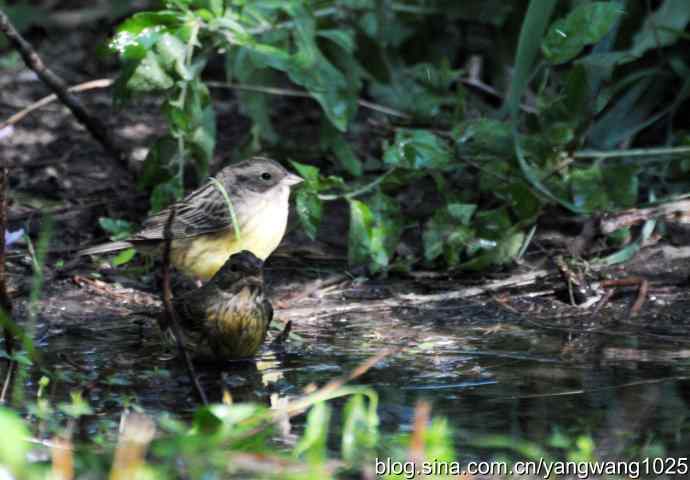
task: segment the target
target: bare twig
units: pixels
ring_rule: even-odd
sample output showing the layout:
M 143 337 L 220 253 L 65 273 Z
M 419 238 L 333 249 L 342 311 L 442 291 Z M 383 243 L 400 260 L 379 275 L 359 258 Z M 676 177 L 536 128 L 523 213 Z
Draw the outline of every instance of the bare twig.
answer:
M 12 310 L 12 303 L 7 291 L 7 286 L 5 266 L 5 235 L 7 228 L 7 220 L 6 209 L 7 203 L 6 198 L 8 178 L 7 177 L 7 169 L 5 164 L 5 160 L 3 157 L 3 163 L 0 167 L 0 311 L 0 315 L 4 315 L 6 322 L 11 322 Z M 7 326 L 3 324 L 3 334 L 5 342 L 5 349 L 10 356 L 13 352 L 15 339 L 13 333 Z M 8 363 L 8 369 L 11 364 Z
M 41 58 L 34 49 L 19 33 L 14 27 L 5 13 L 0 9 L 0 31 L 5 34 L 10 43 L 19 53 L 28 67 L 35 72 L 38 76 L 72 112 L 79 122 L 83 124 L 94 137 L 126 172 L 129 168 L 127 159 L 114 142 L 104 124 L 98 119 L 90 115 L 84 108 L 79 100 L 68 91 L 68 87 L 64 81 L 44 64 Z
M 653 207 L 638 209 L 632 209 L 602 217 L 599 223 L 599 230 L 602 235 L 607 235 L 621 228 L 641 223 L 650 219 L 662 216 L 672 216 L 679 213 L 684 213 L 690 211 L 690 200 L 683 198 L 678 200 L 667 202 Z
M 170 283 L 170 259 L 172 238 L 171 229 L 176 213 L 176 208 L 173 206 L 168 217 L 164 230 L 163 267 L 163 301 L 167 317 L 168 327 L 171 328 L 175 338 L 178 350 L 184 359 L 188 374 L 200 398 L 204 405 L 208 404 L 206 395 L 197 377 L 189 354 L 184 345 L 176 313 L 172 304 L 172 297 Z
M 57 100 L 59 98 L 55 93 L 42 98 L 19 111 L 0 123 L 0 130 L 10 125 L 15 125 L 32 112 L 45 106 Z M 68 87 L 66 91 L 73 92 L 80 92 L 95 89 L 101 89 L 110 87 L 115 81 L 111 79 L 105 78 L 90 81 L 76 85 Z
M 16 363 L 13 359 L 8 361 L 7 370 L 3 384 L 2 389 L 0 392 L 0 404 L 6 404 L 7 393 L 12 383 L 13 378 L 13 374 Z

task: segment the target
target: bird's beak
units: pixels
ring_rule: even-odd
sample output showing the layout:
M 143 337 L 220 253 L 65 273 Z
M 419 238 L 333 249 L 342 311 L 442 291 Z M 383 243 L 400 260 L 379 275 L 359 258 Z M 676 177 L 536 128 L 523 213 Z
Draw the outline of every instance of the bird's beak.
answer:
M 292 173 L 288 173 L 286 177 L 285 177 L 283 181 L 286 185 L 290 186 L 294 186 L 303 182 L 304 180 L 303 178 L 299 176 Z

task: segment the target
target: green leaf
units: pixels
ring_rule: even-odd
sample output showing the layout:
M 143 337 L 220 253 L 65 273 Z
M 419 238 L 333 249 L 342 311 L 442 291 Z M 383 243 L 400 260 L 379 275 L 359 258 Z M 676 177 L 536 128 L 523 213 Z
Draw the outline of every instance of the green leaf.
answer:
M 336 29 L 327 30 L 318 30 L 317 35 L 326 38 L 335 43 L 349 53 L 354 53 L 356 44 L 354 31 L 350 30 Z
M 141 174 L 137 180 L 137 188 L 141 189 L 145 189 L 153 187 L 164 181 L 169 180 L 173 175 L 174 167 L 177 162 L 178 149 L 177 140 L 168 135 L 158 139 L 150 149 L 145 159 Z
M 665 0 L 659 8 L 652 14 L 647 17 L 641 29 L 633 38 L 633 46 L 631 50 L 635 56 L 641 56 L 650 49 L 662 48 L 676 42 L 684 33 L 684 31 L 690 21 L 690 6 L 686 0 Z
M 170 88 L 174 85 L 174 80 L 166 73 L 164 68 L 161 64 L 157 55 L 153 52 L 149 51 L 137 66 L 131 76 L 128 80 L 126 85 L 129 90 L 136 92 L 148 92 L 162 90 L 166 90 Z
M 59 406 L 60 411 L 73 418 L 78 418 L 85 415 L 90 415 L 94 413 L 87 401 L 83 399 L 80 391 L 70 391 L 71 403 L 60 403 Z
M 475 231 L 469 226 L 470 220 L 477 208 L 474 204 L 451 203 L 444 209 L 438 210 L 426 224 L 423 234 L 424 253 L 426 261 L 432 261 L 443 255 L 447 265 L 452 267 L 458 265 L 467 245 L 475 236 Z
M 175 72 L 184 80 L 191 80 L 192 76 L 192 72 L 188 68 L 186 63 L 187 47 L 178 37 L 169 33 L 165 33 L 160 38 L 156 44 L 156 49 L 158 52 L 161 65 L 169 72 Z
M 3 445 L 0 449 L 0 464 L 9 467 L 15 474 L 26 465 L 30 445 L 27 441 L 31 436 L 28 430 L 19 416 L 12 411 L 4 407 L 0 406 L 0 430 L 3 436 Z
M 120 219 L 114 219 L 106 217 L 99 217 L 99 224 L 104 230 L 110 234 L 110 238 L 113 242 L 130 237 L 133 230 L 133 226 L 130 222 Z
M 585 46 L 599 42 L 611 29 L 624 12 L 618 2 L 593 2 L 579 5 L 563 19 L 559 19 L 551 25 L 544 39 L 542 50 L 547 60 L 554 64 L 564 63 L 576 57 Z
M 304 184 L 310 188 L 311 190 L 318 191 L 320 190 L 320 185 L 321 179 L 318 168 L 310 165 L 304 164 L 294 161 L 290 161 L 291 165 L 294 167 L 297 172 L 304 180 Z
M 446 143 L 436 135 L 427 130 L 415 129 L 399 129 L 396 133 L 395 143 L 386 149 L 384 156 L 384 163 L 391 165 L 415 170 L 428 168 L 437 169 L 443 169 L 449 166 L 451 162 L 451 152 Z
M 363 202 L 356 200 L 350 200 L 350 213 L 348 251 L 348 260 L 350 265 L 362 265 L 368 262 L 370 255 L 371 232 L 373 228 L 374 222 L 373 214 L 368 206 Z
M 322 203 L 317 193 L 307 188 L 301 188 L 296 195 L 296 210 L 301 223 L 306 233 L 311 239 L 315 239 L 321 219 L 322 213 Z
M 213 154 L 216 142 L 216 121 L 215 112 L 212 105 L 210 104 L 202 110 L 201 116 L 195 120 L 197 120 L 188 140 L 192 148 L 194 159 L 196 160 L 197 174 L 197 178 L 202 179 L 208 177 L 208 166 L 213 158 Z
M 608 198 L 602 183 L 602 173 L 599 165 L 595 165 L 590 168 L 584 169 L 576 169 L 571 174 L 570 183 L 572 191 L 573 203 L 585 212 L 591 212 L 603 209 L 608 206 Z
M 175 176 L 155 186 L 151 194 L 150 200 L 152 213 L 158 212 L 165 207 L 182 198 L 184 192 L 181 180 L 179 177 Z
M 514 150 L 512 134 L 510 124 L 508 123 L 486 118 L 475 120 L 471 120 L 460 124 L 453 130 L 453 134 L 456 139 L 456 148 L 459 155 L 470 157 L 474 159 L 497 158 L 502 160 L 511 159 L 514 155 Z
M 350 174 L 354 176 L 361 176 L 363 171 L 362 163 L 353 150 L 341 132 L 334 128 L 332 123 L 323 121 L 321 127 L 321 147 L 325 149 L 330 149 L 339 161 L 342 167 Z
M 350 398 L 346 404 L 343 411 L 343 428 L 341 442 L 342 456 L 344 460 L 352 465 L 356 465 L 365 460 L 367 454 L 378 444 L 378 417 L 371 418 L 370 414 L 365 406 L 364 397 L 361 393 Z
M 136 250 L 133 248 L 129 248 L 120 252 L 112 259 L 111 264 L 115 267 L 125 264 L 129 262 L 133 259 L 136 254 Z
M 434 418 L 424 435 L 425 457 L 434 461 L 449 463 L 455 461 L 455 454 L 453 444 L 453 435 L 447 419 L 443 418 Z
M 310 410 L 308 414 L 304 434 L 296 446 L 294 452 L 295 456 L 304 456 L 310 464 L 319 464 L 324 462 L 327 456 L 327 441 L 331 412 L 330 407 L 322 401 L 315 404 Z
M 394 200 L 380 192 L 373 195 L 367 204 L 357 200 L 350 200 L 350 208 L 351 214 L 350 221 L 348 254 L 350 265 L 356 265 L 369 264 L 370 270 L 374 273 L 387 270 L 393 255 L 397 247 L 402 231 L 402 220 L 399 205 Z
M 558 0 L 530 0 L 528 8 L 521 27 L 515 61 L 515 69 L 512 76 L 511 85 L 504 107 L 511 116 L 515 126 L 520 108 L 521 98 L 531 78 L 533 65 L 551 14 Z

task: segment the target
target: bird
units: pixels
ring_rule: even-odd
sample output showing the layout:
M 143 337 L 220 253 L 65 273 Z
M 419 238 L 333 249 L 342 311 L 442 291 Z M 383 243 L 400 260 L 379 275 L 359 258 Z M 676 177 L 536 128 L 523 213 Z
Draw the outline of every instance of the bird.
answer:
M 231 255 L 242 250 L 248 250 L 264 261 L 277 247 L 285 234 L 289 209 L 290 188 L 304 181 L 301 177 L 288 171 L 276 161 L 265 157 L 254 157 L 223 168 L 217 175 L 176 203 L 146 218 L 139 231 L 126 240 L 111 242 L 81 250 L 78 255 L 88 255 L 108 253 L 133 247 L 145 254 L 160 254 L 165 240 L 166 224 L 173 208 L 175 212 L 174 220 L 170 226 L 171 250 L 170 260 L 174 266 L 188 276 L 205 281 L 213 277 Z
M 273 316 L 273 307 L 264 294 L 263 281 L 263 263 L 257 256 L 246 250 L 232 255 L 215 275 L 206 284 L 174 298 L 172 304 L 179 319 L 180 326 L 183 332 L 185 347 L 197 356 L 219 360 L 251 357 L 255 354 L 264 341 Z M 161 321 L 161 328 L 168 344 L 174 341 L 169 325 L 165 321 Z

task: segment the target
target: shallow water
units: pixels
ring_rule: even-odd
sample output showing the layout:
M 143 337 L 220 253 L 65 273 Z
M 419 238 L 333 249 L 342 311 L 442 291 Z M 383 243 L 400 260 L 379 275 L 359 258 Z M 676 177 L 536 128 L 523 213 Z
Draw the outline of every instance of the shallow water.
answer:
M 678 332 L 687 330 L 687 302 L 673 307 L 652 304 L 647 309 L 655 324 L 616 325 L 612 323 L 599 334 L 579 334 L 561 330 L 563 322 L 540 315 L 540 319 L 490 301 L 467 300 L 406 306 L 380 300 L 391 296 L 388 290 L 369 300 L 356 300 L 344 294 L 298 302 L 276 311 L 277 319 L 292 319 L 294 336 L 279 350 L 265 347 L 255 361 L 196 365 L 199 376 L 211 401 L 219 401 L 225 388 L 236 401 L 252 401 L 273 404 L 299 395 L 310 383 L 320 385 L 355 368 L 362 361 L 386 348 L 397 347 L 397 352 L 384 359 L 355 382 L 372 386 L 380 395 L 381 428 L 388 433 L 410 430 L 415 404 L 422 399 L 430 401 L 433 414 L 448 417 L 461 459 L 484 457 L 483 439 L 494 434 L 544 445 L 557 432 L 567 435 L 589 434 L 594 439 L 598 458 L 638 458 L 647 452 L 661 452 L 669 456 L 685 454 L 690 434 L 690 346 Z M 95 412 L 87 422 L 88 434 L 102 431 L 104 419 L 115 426 L 123 409 L 134 404 L 155 416 L 166 411 L 185 417 L 198 405 L 181 362 L 161 346 L 154 317 L 133 314 L 128 306 L 92 307 L 71 314 L 69 294 L 46 302 L 37 329 L 40 349 L 54 376 L 47 393 L 54 403 L 66 401 L 72 389 L 81 389 Z M 30 398 L 42 373 L 34 370 L 25 390 Z M 570 330 L 590 327 L 581 320 L 569 320 Z M 293 432 L 299 433 L 303 416 L 293 420 Z M 608 314 L 622 317 L 625 307 Z

